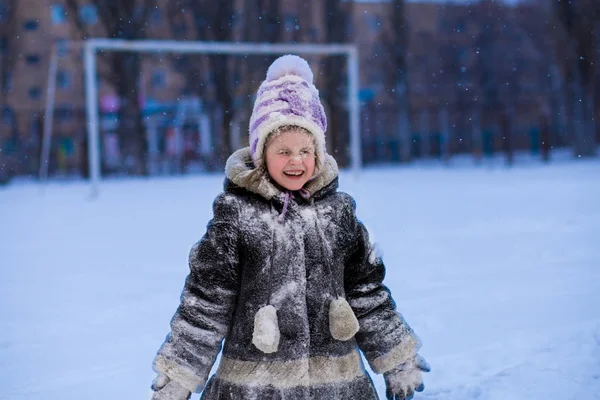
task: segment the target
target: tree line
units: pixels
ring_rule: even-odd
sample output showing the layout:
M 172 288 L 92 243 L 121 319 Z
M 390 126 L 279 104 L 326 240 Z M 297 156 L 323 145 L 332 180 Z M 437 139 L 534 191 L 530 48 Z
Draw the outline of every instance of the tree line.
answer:
M 477 54 L 475 91 L 468 93 L 456 84 L 461 78 L 461 62 L 455 44 L 444 45 L 443 34 L 439 38 L 439 46 L 431 53 L 426 65 L 411 63 L 411 32 L 416 28 L 408 13 L 405 0 L 388 0 L 379 40 L 384 50 L 377 61 L 383 75 L 389 103 L 397 112 L 395 128 L 404 152 L 401 159 L 410 159 L 409 150 L 410 111 L 416 101 L 413 77 L 416 69 L 431 68 L 427 85 L 435 85 L 443 94 L 442 101 L 471 102 L 475 93 L 482 107 L 505 110 L 520 97 L 520 82 L 531 78 L 520 76 L 519 57 L 506 39 L 512 33 L 506 29 L 507 21 L 522 30 L 540 58 L 539 78 L 552 81 L 548 87 L 558 87 L 562 95 L 550 97 L 555 104 L 549 104 L 548 113 L 565 112 L 576 151 L 583 156 L 595 154 L 597 128 L 594 121 L 599 109 L 600 83 L 597 78 L 598 36 L 600 29 L 600 3 L 595 0 L 523 0 L 516 9 L 491 0 L 470 3 L 466 17 L 480 26 L 474 42 Z M 151 0 L 65 0 L 68 18 L 76 29 L 78 39 L 98 36 L 131 40 L 154 38 L 185 40 L 261 42 L 290 42 L 353 43 L 361 32 L 354 29 L 357 4 L 351 1 L 327 0 L 316 2 L 289 0 L 286 5 L 296 2 L 295 31 L 284 34 L 286 24 L 282 0 L 181 0 L 171 1 Z M 221 121 L 222 145 L 219 152 L 223 160 L 231 151 L 230 130 L 235 119 L 248 119 L 252 106 L 250 97 L 264 77 L 264 68 L 274 57 L 231 57 L 224 55 L 201 56 L 169 55 L 170 64 L 184 77 L 186 91 L 201 98 L 212 96 L 224 112 Z M 134 53 L 108 52 L 100 57 L 99 74 L 114 88 L 121 99 L 119 136 L 123 149 L 138 160 L 140 174 L 145 174 L 147 144 L 138 97 L 143 55 Z M 331 147 L 344 165 L 347 161 L 348 132 L 345 99 L 345 63 L 343 57 L 325 57 L 323 61 L 323 84 L 320 88 L 330 119 L 329 139 Z M 19 54 L 14 14 L 19 0 L 4 0 L 0 18 L 3 52 L 0 62 L 1 91 L 0 102 L 5 105 L 8 89 L 4 84 Z M 167 19 L 169 30 L 157 36 L 149 22 L 150 15 L 158 8 Z M 94 4 L 99 21 L 91 27 L 80 20 L 78 10 L 85 4 Z M 500 66 L 512 52 L 513 68 Z M 318 28 L 319 35 L 306 34 L 310 27 Z M 315 12 L 323 17 L 320 21 L 314 21 Z M 450 11 L 453 5 L 439 3 Z M 205 84 L 208 76 L 212 84 Z

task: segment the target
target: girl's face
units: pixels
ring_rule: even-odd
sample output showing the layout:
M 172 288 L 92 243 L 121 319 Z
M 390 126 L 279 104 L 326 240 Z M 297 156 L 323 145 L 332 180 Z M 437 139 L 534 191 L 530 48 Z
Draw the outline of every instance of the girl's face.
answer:
M 289 130 L 276 136 L 269 141 L 265 150 L 265 157 L 268 173 L 278 184 L 289 190 L 295 191 L 301 189 L 308 180 L 313 176 L 315 169 L 315 146 L 312 136 L 299 130 Z

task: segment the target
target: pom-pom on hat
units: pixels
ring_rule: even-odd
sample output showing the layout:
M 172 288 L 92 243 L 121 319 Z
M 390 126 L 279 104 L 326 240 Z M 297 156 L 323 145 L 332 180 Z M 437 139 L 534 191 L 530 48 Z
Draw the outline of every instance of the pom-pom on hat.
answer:
M 268 69 L 265 80 L 259 88 L 250 120 L 249 131 L 249 141 L 252 158 L 257 167 L 261 165 L 265 145 L 268 135 L 272 132 L 284 126 L 296 126 L 306 129 L 315 137 L 317 168 L 321 166 L 326 153 L 325 136 L 327 125 L 325 112 L 320 100 L 318 91 L 313 83 L 313 74 L 307 62 L 303 59 L 295 55 L 285 55 L 275 60 Z

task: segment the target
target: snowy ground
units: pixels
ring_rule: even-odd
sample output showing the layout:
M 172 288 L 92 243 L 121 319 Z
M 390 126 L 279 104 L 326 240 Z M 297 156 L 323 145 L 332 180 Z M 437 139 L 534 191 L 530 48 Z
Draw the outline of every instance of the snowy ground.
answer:
M 551 400 L 600 399 L 600 160 L 521 164 L 513 169 L 478 167 L 458 163 L 450 168 L 423 164 L 419 167 L 368 169 L 357 182 L 344 172 L 341 187 L 356 197 L 359 213 L 381 246 L 388 269 L 387 281 L 402 312 L 424 341 L 422 352 L 434 369 L 426 377 L 426 391 L 416 399 Z M 202 235 L 210 214 L 210 204 L 221 187 L 222 176 L 140 179 L 104 182 L 98 200 L 87 199 L 89 187 L 80 182 L 51 183 L 42 192 L 35 183 L 15 182 L 0 191 L 0 399 L 22 400 L 115 399 L 146 399 L 152 377 L 151 361 L 166 332 L 187 271 L 187 256 L 190 246 Z M 373 378 L 384 399 L 383 379 Z

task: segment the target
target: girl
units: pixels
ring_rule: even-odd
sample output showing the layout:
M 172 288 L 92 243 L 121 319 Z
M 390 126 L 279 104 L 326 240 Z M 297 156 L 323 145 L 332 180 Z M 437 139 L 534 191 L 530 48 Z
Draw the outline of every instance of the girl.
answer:
M 201 392 L 204 400 L 247 399 L 355 399 L 364 400 L 377 399 L 376 390 L 364 367 L 359 350 L 364 354 L 374 372 L 384 374 L 388 399 L 411 399 L 415 391 L 423 391 L 421 371 L 429 371 L 427 363 L 417 354 L 420 341 L 398 312 L 388 289 L 382 283 L 385 271 L 381 258 L 376 254 L 363 225 L 356 219 L 354 199 L 338 190 L 338 168 L 334 158 L 326 153 L 325 139 L 326 119 L 308 63 L 297 56 L 288 55 L 279 58 L 271 65 L 258 92 L 250 122 L 250 147 L 238 150 L 227 160 L 224 192 L 214 200 L 213 216 L 202 239 L 191 249 L 189 260 L 190 272 L 185 282 L 180 304 L 171 322 L 171 330 L 152 364 L 158 375 L 152 386 L 154 400 L 187 400 L 193 392 Z M 218 372 L 206 381 L 224 340 Z

